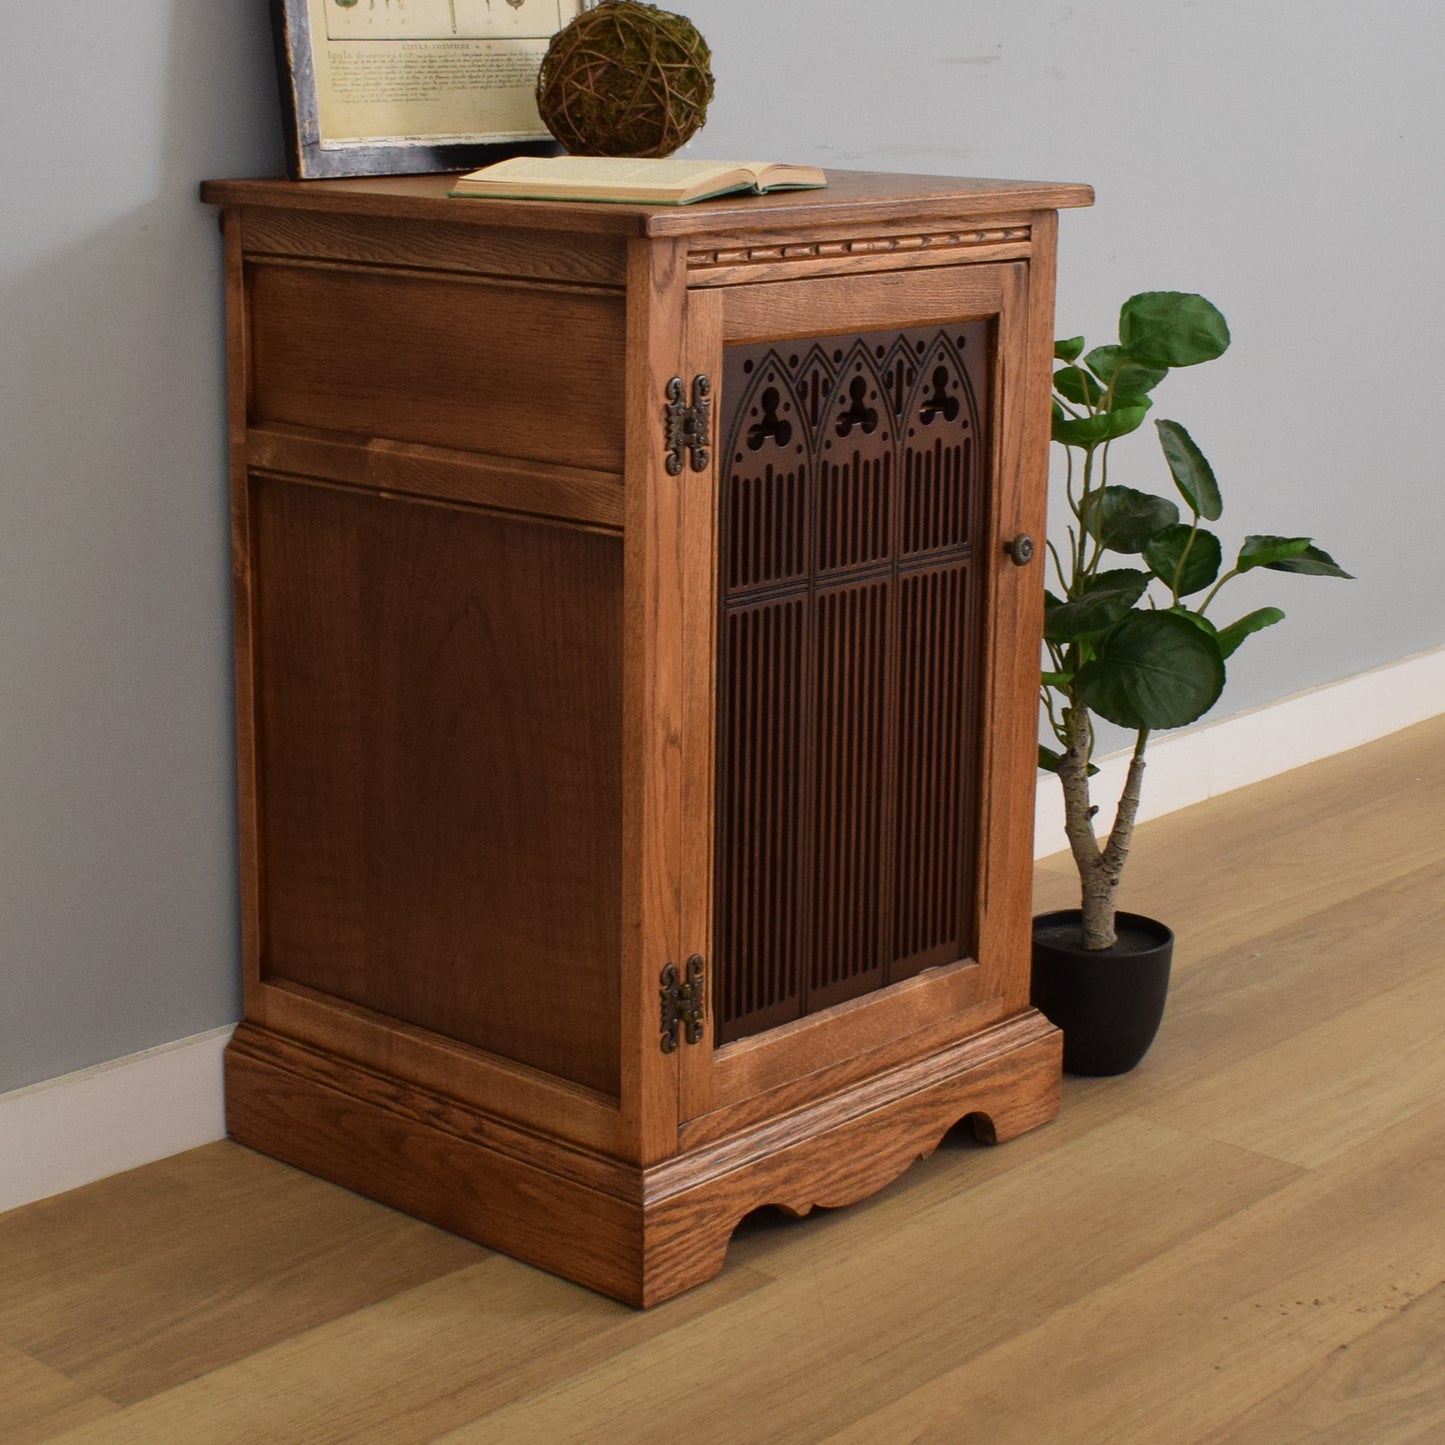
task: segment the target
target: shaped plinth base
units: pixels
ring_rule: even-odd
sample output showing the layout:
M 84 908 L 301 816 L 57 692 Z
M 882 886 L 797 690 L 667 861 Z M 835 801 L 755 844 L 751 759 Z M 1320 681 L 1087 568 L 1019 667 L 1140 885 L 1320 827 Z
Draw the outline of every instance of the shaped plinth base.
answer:
M 395 1208 L 638 1307 L 659 1303 L 718 1274 L 737 1222 L 762 1205 L 777 1205 L 794 1214 L 856 1202 L 881 1188 L 936 1148 L 950 1127 L 967 1117 L 985 1142 L 1002 1142 L 1053 1118 L 1059 1103 L 1062 1035 L 1031 1009 L 972 1038 L 650 1168 L 598 1156 L 558 1139 L 522 1131 L 490 1115 L 250 1024 L 241 1024 L 226 1054 L 227 1129 L 239 1142 Z

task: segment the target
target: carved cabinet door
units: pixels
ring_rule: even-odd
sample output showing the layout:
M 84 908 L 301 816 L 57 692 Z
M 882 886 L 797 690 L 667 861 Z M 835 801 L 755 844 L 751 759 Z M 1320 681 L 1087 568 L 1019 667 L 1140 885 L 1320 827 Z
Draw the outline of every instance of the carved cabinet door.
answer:
M 1041 569 L 1012 565 L 1005 544 L 1020 531 L 1041 528 L 1045 415 L 1031 416 L 1028 264 L 1020 262 L 935 267 L 699 289 L 688 294 L 688 368 L 711 379 L 713 446 L 708 469 L 685 480 L 684 935 L 704 962 L 707 996 L 703 1037 L 680 1058 L 682 1139 L 693 1144 L 975 1031 L 1025 1008 L 1031 821 L 1013 815 L 1031 794 Z

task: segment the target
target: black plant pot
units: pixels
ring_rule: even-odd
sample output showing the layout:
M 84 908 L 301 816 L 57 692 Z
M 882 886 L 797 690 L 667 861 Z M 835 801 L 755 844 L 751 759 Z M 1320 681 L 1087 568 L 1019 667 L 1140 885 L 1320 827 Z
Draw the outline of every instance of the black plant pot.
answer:
M 1167 994 L 1174 935 L 1165 925 L 1143 916 L 1120 912 L 1116 917 L 1118 940 L 1110 949 L 1090 951 L 1084 948 L 1080 909 L 1041 914 L 1033 922 L 1032 1004 L 1064 1032 L 1063 1068 L 1072 1075 L 1110 1076 L 1132 1071 L 1148 1052 L 1161 1021 Z

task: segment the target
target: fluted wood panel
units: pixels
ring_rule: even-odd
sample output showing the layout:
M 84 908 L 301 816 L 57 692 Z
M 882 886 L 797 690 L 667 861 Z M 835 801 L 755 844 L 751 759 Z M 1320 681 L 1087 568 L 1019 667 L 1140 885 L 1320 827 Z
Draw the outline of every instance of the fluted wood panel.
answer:
M 727 589 L 731 592 L 755 586 L 768 580 L 806 580 L 808 569 L 806 550 L 810 472 L 806 464 L 777 469 L 769 463 L 759 475 L 740 479 L 730 496 L 729 532 L 741 543 L 730 553 Z
M 815 725 L 812 738 L 815 787 L 812 826 L 815 842 L 811 884 L 813 900 L 808 1000 L 811 1008 L 822 1007 L 878 986 L 884 963 L 882 948 L 886 899 L 887 839 L 875 824 L 885 811 L 893 707 L 885 686 L 893 588 L 887 577 L 820 590 L 815 599 Z
M 901 574 L 898 582 L 900 707 L 897 746 L 897 795 L 894 810 L 895 848 L 892 957 L 894 975 L 910 974 L 957 957 L 962 909 L 959 881 L 964 861 L 966 804 L 971 780 L 965 746 L 968 734 L 961 724 L 967 708 L 967 568 L 962 564 Z
M 758 1027 L 784 1021 L 798 1015 L 804 985 L 800 975 L 802 913 L 793 905 L 802 883 L 802 792 L 804 781 L 805 670 L 808 642 L 806 598 L 794 597 L 728 612 L 722 643 L 724 666 L 735 685 L 729 690 L 722 727 L 733 743 L 720 804 L 722 870 L 731 882 L 728 891 L 719 895 L 717 926 L 719 945 L 734 963 L 718 978 L 715 1008 L 721 1019 L 751 1019 Z
M 936 438 L 931 449 L 910 449 L 904 457 L 902 551 L 909 556 L 964 544 L 967 540 L 966 520 L 968 500 L 966 482 L 970 469 L 971 438 L 965 436 L 955 444 L 946 446 L 942 438 Z
M 970 953 L 970 809 L 974 783 L 974 662 L 980 637 L 970 543 L 982 500 L 990 336 L 986 323 L 958 327 L 833 337 L 727 348 L 723 390 L 724 467 L 721 493 L 717 903 L 714 986 L 719 1041 L 737 1039 Z

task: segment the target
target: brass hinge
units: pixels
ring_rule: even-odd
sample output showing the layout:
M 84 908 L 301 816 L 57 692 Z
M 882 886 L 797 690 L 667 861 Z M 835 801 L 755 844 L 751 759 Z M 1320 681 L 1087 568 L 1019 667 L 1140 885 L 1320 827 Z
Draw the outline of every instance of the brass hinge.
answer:
M 661 1050 L 668 1055 L 679 1048 L 679 1025 L 683 1026 L 683 1035 L 688 1044 L 699 1044 L 703 1035 L 704 1001 L 704 959 L 695 953 L 686 962 L 686 982 L 681 981 L 677 965 L 669 963 L 660 974 L 661 1022 Z
M 673 476 L 680 475 L 684 468 L 683 450 L 689 453 L 692 469 L 699 472 L 708 468 L 711 406 L 711 382 L 705 374 L 694 377 L 691 406 L 687 405 L 685 385 L 681 377 L 673 377 L 666 386 L 666 471 Z

